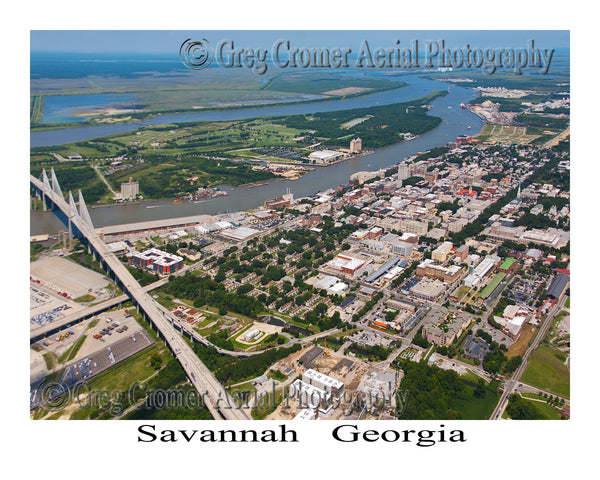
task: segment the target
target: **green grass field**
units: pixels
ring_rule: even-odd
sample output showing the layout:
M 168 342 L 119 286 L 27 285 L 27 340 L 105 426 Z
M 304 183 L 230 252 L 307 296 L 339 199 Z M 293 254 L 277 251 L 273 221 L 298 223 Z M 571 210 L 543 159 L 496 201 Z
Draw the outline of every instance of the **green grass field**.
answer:
M 155 353 L 164 354 L 167 348 L 159 344 L 155 344 L 117 364 L 94 377 L 89 381 L 90 390 L 102 390 L 111 391 L 115 390 L 126 391 L 137 381 L 143 380 L 153 374 L 156 370 L 150 364 L 150 357 Z
M 561 415 L 555 408 L 548 404 L 544 401 L 540 401 L 530 400 L 533 398 L 539 398 L 538 394 L 530 394 L 524 393 L 520 395 L 529 400 L 535 407 L 544 417 L 544 419 L 551 420 L 561 420 Z
M 62 363 L 70 361 L 75 357 L 85 341 L 87 337 L 86 335 L 83 335 L 65 352 L 58 358 L 58 363 Z
M 546 345 L 542 345 L 534 351 L 521 379 L 525 383 L 567 398 L 569 398 L 570 392 L 570 371 L 558 356 L 564 356 L 564 354 L 555 349 Z

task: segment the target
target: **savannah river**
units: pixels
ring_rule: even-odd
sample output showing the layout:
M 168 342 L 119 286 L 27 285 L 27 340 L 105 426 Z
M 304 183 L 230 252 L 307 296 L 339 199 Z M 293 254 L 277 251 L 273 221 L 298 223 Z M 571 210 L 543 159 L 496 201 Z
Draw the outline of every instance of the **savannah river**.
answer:
M 285 193 L 288 188 L 295 197 L 307 196 L 347 182 L 351 174 L 358 171 L 375 170 L 393 165 L 416 153 L 447 144 L 460 135 L 480 132 L 483 123 L 478 117 L 459 106 L 477 96 L 474 90 L 414 76 L 402 76 L 401 80 L 409 84 L 405 87 L 365 97 L 320 103 L 197 113 L 159 116 L 148 121 L 154 125 L 178 122 L 209 120 L 215 121 L 303 113 L 321 112 L 357 108 L 403 102 L 418 98 L 438 90 L 448 90 L 450 94 L 433 100 L 430 114 L 442 118 L 442 123 L 435 129 L 415 139 L 377 150 L 373 153 L 325 167 L 318 168 L 297 180 L 281 180 L 271 181 L 258 186 L 220 187 L 229 192 L 229 196 L 210 199 L 197 203 L 191 202 L 173 204 L 171 200 L 150 200 L 132 204 L 89 207 L 91 218 L 95 227 L 202 214 L 215 214 L 248 209 L 262 205 L 265 200 Z M 56 145 L 89 139 L 114 133 L 135 130 L 139 125 L 124 124 L 93 127 L 74 128 L 30 133 L 31 146 Z M 52 212 L 30 212 L 30 231 L 32 235 L 46 233 L 53 234 L 65 228 Z

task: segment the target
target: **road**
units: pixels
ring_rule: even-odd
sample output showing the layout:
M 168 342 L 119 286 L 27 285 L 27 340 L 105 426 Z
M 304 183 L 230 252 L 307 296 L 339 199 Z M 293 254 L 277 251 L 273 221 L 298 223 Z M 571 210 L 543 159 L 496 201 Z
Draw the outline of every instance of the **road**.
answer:
M 514 392 L 515 388 L 519 385 L 519 380 L 526 368 L 529 358 L 534 350 L 538 347 L 551 326 L 555 315 L 561 310 L 566 298 L 564 295 L 550 310 L 545 320 L 541 326 L 534 340 L 523 356 L 523 361 L 522 363 L 513 374 L 511 378 L 505 381 L 504 390 L 499 401 L 490 418 L 493 419 L 500 419 L 506 407 L 510 394 Z
M 109 309 L 129 300 L 129 295 L 123 294 L 95 305 L 91 306 L 69 315 L 61 319 L 34 330 L 30 331 L 30 343 L 34 343 L 50 335 L 54 335 L 58 330 L 68 328 L 68 326 L 78 322 L 83 318 L 90 317 Z M 144 291 L 149 292 L 168 283 L 170 278 L 166 277 L 143 287 Z M 201 266 L 200 262 L 190 265 L 186 265 L 172 275 L 179 276 L 195 270 Z
M 555 137 L 550 140 L 543 145 L 543 148 L 549 148 L 556 145 L 567 137 L 570 136 L 570 127 L 568 127 L 568 128 Z
M 207 367 L 201 362 L 185 339 L 173 326 L 174 318 L 170 313 L 166 314 L 163 309 L 140 285 L 116 256 L 97 236 L 93 227 L 84 221 L 77 212 L 73 212 L 69 204 L 48 186 L 30 174 L 30 183 L 52 201 L 70 220 L 76 228 L 87 240 L 90 246 L 105 264 L 107 270 L 112 272 L 120 281 L 122 289 L 139 307 L 156 327 L 184 369 L 192 384 L 202 397 L 207 408 L 215 419 L 247 420 L 251 419 L 250 415 L 242 409 L 232 408 L 233 400 Z
M 106 185 L 113 196 L 113 198 L 119 196 L 120 199 L 120 196 L 113 189 L 100 170 L 97 164 L 92 167 L 96 172 L 97 174 L 100 178 L 105 184 Z

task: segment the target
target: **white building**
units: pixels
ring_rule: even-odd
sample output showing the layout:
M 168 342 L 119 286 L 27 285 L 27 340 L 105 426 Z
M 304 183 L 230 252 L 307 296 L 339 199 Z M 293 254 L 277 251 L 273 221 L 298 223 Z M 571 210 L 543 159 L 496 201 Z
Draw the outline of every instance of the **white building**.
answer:
M 344 385 L 342 382 L 334 379 L 313 369 L 310 369 L 304 372 L 302 379 L 303 382 L 317 388 L 323 390 L 335 398 L 340 398 L 343 393 Z
M 324 164 L 332 162 L 344 154 L 341 152 L 329 150 L 321 150 L 313 152 L 309 155 L 309 160 L 311 160 L 318 164 Z
M 252 328 L 244 334 L 243 339 L 248 342 L 249 341 L 253 340 L 260 332 L 261 331 L 257 328 Z
M 289 392 L 291 397 L 298 401 L 300 406 L 305 409 L 317 409 L 323 413 L 327 413 L 331 410 L 333 402 L 332 395 L 324 390 L 298 379 L 291 384 Z
M 410 256 L 413 250 L 414 245 L 410 243 L 406 242 L 398 241 L 399 242 L 392 243 L 392 253 L 407 257 Z
M 314 288 L 319 289 L 325 289 L 329 294 L 336 295 L 342 295 L 348 292 L 350 286 L 334 276 L 325 276 L 314 284 Z

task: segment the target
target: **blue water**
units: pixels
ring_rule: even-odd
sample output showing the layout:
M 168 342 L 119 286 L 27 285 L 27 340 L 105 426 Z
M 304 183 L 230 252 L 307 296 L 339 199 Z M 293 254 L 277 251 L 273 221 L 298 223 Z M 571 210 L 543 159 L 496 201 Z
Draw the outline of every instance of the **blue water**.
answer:
M 42 123 L 53 123 L 82 122 L 90 117 L 76 116 L 78 111 L 89 111 L 101 107 L 125 107 L 139 101 L 135 96 L 126 94 L 96 94 L 92 95 L 81 95 L 47 96 L 44 97 L 44 111 L 42 119 Z
M 433 100 L 429 114 L 442 118 L 442 123 L 436 128 L 413 140 L 397 144 L 378 150 L 371 154 L 339 163 L 331 166 L 318 168 L 296 181 L 289 180 L 271 181 L 257 187 L 243 186 L 232 189 L 225 186 L 221 187 L 229 192 L 229 196 L 209 199 L 201 203 L 186 202 L 174 205 L 171 200 L 156 200 L 120 205 L 91 207 L 90 214 L 93 222 L 96 227 L 202 214 L 214 214 L 253 208 L 259 206 L 267 199 L 283 194 L 288 189 L 297 197 L 310 195 L 347 182 L 350 176 L 357 171 L 368 170 L 373 171 L 393 165 L 416 153 L 447 144 L 459 135 L 479 133 L 484 123 L 468 110 L 459 108 L 461 103 L 466 103 L 477 95 L 473 90 L 462 87 L 424 79 L 412 78 L 415 84 L 403 89 L 386 92 L 377 98 L 388 98 L 390 102 L 408 100 L 405 93 L 412 90 L 414 99 L 432 91 L 448 89 L 449 95 Z M 30 217 L 31 234 L 54 233 L 64 228 L 51 212 L 40 213 L 32 211 Z M 234 115 L 244 118 L 252 111 L 252 116 L 263 116 L 274 108 L 265 108 L 222 112 L 204 112 L 201 116 Z M 281 112 L 302 108 L 313 112 L 317 108 L 328 108 L 330 104 L 317 104 L 279 107 L 275 108 Z M 74 130 L 87 131 L 103 127 L 89 127 L 81 129 L 72 129 L 44 132 L 51 141 L 53 135 L 71 135 Z M 339 101 L 337 109 L 360 100 L 364 102 L 373 102 L 373 97 Z M 128 125 L 119 125 L 118 127 L 137 127 Z
M 447 90 L 447 84 L 414 75 L 402 76 L 402 81 L 409 83 L 406 87 L 357 98 L 339 100 L 317 103 L 309 103 L 271 107 L 199 112 L 195 113 L 182 114 L 161 115 L 143 122 L 148 124 L 159 125 L 178 122 L 235 120 L 258 117 L 325 112 L 358 108 L 371 107 L 409 101 L 426 95 L 438 90 Z M 48 131 L 30 132 L 30 147 L 59 145 L 79 141 L 87 140 L 116 133 L 121 133 L 136 130 L 141 125 L 133 124 L 119 124 L 88 127 L 70 128 Z

